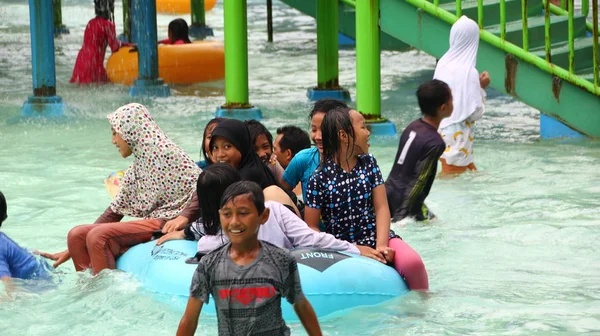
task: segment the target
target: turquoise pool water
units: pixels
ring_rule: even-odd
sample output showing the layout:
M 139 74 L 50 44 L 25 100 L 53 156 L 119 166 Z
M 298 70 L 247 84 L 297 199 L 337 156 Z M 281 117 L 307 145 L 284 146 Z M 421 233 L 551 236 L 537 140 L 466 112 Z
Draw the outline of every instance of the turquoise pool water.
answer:
M 600 334 L 600 267 L 598 240 L 600 236 L 600 143 L 589 141 L 568 142 L 540 141 L 538 134 L 539 112 L 509 98 L 490 91 L 486 115 L 479 125 L 476 143 L 476 162 L 481 171 L 451 180 L 436 180 L 427 202 L 440 219 L 426 226 L 408 221 L 392 225 L 423 257 L 430 276 L 431 292 L 427 299 L 413 293 L 376 308 L 360 309 L 346 316 L 321 322 L 326 335 L 563 335 Z M 56 40 L 58 92 L 68 104 L 67 120 L 56 122 L 18 120 L 21 105 L 31 90 L 28 6 L 25 1 L 0 1 L 0 188 L 9 199 L 9 217 L 1 230 L 28 248 L 54 252 L 64 249 L 66 233 L 76 224 L 93 222 L 110 201 L 102 180 L 113 171 L 125 168 L 131 161 L 122 159 L 110 141 L 110 131 L 105 115 L 125 103 L 134 101 L 123 86 L 80 88 L 68 84 L 86 23 L 93 15 L 91 1 L 63 0 L 63 20 L 72 33 Z M 17 300 L 0 302 L 0 334 L 6 335 L 173 335 L 182 314 L 153 300 L 133 278 L 120 272 L 107 272 L 93 279 L 87 274 L 76 274 L 71 264 L 63 265 L 60 284 L 46 289 L 26 286 L 17 291 Z M 264 1 L 249 1 L 250 101 L 263 109 L 265 124 L 273 131 L 282 124 L 308 125 L 305 90 L 316 82 L 315 21 L 276 1 L 274 5 L 275 44 L 266 43 L 266 18 Z M 202 128 L 223 101 L 223 82 L 206 85 L 173 88 L 171 98 L 144 100 L 166 133 L 195 158 L 199 158 Z M 435 60 L 421 52 L 382 52 L 382 111 L 400 130 L 419 115 L 414 95 L 417 84 L 432 77 Z M 386 175 L 396 152 L 397 139 L 380 139 L 371 148 Z M 340 51 L 340 82 L 355 96 L 354 51 Z M 223 36 L 222 3 L 206 15 L 218 38 Z M 198 334 L 216 335 L 216 320 L 202 318 Z M 159 37 L 165 37 L 167 24 L 175 16 L 158 16 Z M 305 333 L 299 325 L 291 325 L 294 335 Z M 116 17 L 122 17 L 118 7 Z

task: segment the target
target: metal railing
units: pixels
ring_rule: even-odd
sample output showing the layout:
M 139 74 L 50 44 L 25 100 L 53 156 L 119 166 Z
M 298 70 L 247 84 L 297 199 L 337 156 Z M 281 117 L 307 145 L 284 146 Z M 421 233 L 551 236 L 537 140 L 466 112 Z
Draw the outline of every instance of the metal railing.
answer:
M 518 46 L 506 40 L 506 0 L 500 0 L 500 37 L 489 32 L 484 29 L 484 0 L 477 0 L 478 24 L 480 28 L 480 39 L 539 68 L 544 71 L 554 75 L 561 79 L 574 84 L 600 97 L 600 79 L 598 55 L 598 0 L 592 0 L 592 22 L 586 21 L 586 30 L 592 33 L 593 40 L 592 44 L 593 56 L 593 81 L 591 82 L 575 74 L 575 53 L 574 0 L 560 0 L 561 6 L 552 5 L 549 0 L 543 0 L 545 21 L 544 31 L 545 35 L 544 47 L 545 51 L 545 58 L 541 58 L 529 51 L 529 34 L 527 1 L 521 0 L 523 48 Z M 551 14 L 562 16 L 566 15 L 568 19 L 568 47 L 569 51 L 568 60 L 568 70 L 551 63 L 552 51 L 550 20 Z M 462 11 L 461 0 L 456 0 L 456 15 L 439 7 L 439 0 L 403 0 L 452 25 L 461 15 Z M 587 16 L 589 12 L 589 0 L 582 0 L 582 15 Z M 355 0 L 339 0 L 351 6 L 355 6 Z
M 592 34 L 593 40 L 592 48 L 593 50 L 593 61 L 594 83 L 595 86 L 600 85 L 599 63 L 598 56 L 598 0 L 592 0 L 592 21 L 586 20 L 586 30 Z M 557 15 L 568 16 L 569 20 L 569 53 L 570 66 L 572 59 L 574 63 L 574 45 L 571 44 L 571 34 L 573 34 L 573 28 L 574 6 L 573 0 L 560 0 L 560 7 L 553 4 L 549 4 L 549 0 L 544 0 L 545 4 L 546 10 L 553 14 Z M 589 15 L 589 0 L 582 0 L 581 14 L 586 17 Z

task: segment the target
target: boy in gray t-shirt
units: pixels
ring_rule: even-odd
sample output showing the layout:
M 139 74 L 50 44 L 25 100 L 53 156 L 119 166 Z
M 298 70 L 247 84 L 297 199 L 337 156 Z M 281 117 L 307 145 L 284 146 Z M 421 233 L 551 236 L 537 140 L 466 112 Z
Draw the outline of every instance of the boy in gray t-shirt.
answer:
M 302 292 L 296 261 L 287 250 L 281 249 L 267 242 L 259 241 L 257 237 L 260 225 L 265 223 L 269 216 L 269 209 L 264 207 L 264 198 L 262 190 L 255 182 L 241 181 L 233 184 L 226 189 L 221 200 L 220 215 L 221 227 L 231 242 L 204 256 L 201 260 L 192 281 L 190 298 L 176 335 L 194 335 L 203 303 L 208 303 L 210 293 L 215 301 L 217 311 L 219 335 L 289 335 L 290 332 L 282 317 L 281 306 L 281 296 L 285 297 L 293 306 L 309 335 L 322 335 L 314 310 Z

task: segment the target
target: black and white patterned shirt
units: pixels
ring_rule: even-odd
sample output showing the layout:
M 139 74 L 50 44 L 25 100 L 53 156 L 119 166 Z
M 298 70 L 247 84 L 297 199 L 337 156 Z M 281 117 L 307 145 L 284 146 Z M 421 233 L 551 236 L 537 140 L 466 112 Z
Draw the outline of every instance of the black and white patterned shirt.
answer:
M 371 153 L 358 156 L 358 162 L 350 172 L 345 171 L 333 161 L 326 162 L 323 168 L 316 172 L 312 177 L 308 185 L 306 205 L 312 208 L 321 209 L 321 217 L 327 232 L 339 239 L 358 244 L 372 247 L 376 247 L 376 216 L 372 198 L 373 189 L 384 183 L 379 166 Z M 397 236 L 390 230 L 390 239 Z

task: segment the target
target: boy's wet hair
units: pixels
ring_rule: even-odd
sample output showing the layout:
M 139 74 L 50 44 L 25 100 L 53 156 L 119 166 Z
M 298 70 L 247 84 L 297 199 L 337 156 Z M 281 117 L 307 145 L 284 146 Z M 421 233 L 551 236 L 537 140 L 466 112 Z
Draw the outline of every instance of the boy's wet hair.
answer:
M 201 152 L 204 158 L 207 163 L 213 163 L 211 159 L 209 158 L 208 154 L 205 149 L 204 142 L 204 138 L 205 140 L 207 135 L 207 131 L 211 126 L 215 125 L 215 127 L 220 123 L 225 120 L 226 120 L 226 118 L 220 117 L 215 117 L 208 122 L 205 127 L 203 133 L 201 149 Z
M 339 156 L 339 151 L 341 148 L 342 144 L 339 138 L 339 131 L 344 131 L 351 140 L 355 138 L 354 130 L 350 114 L 351 109 L 347 107 L 340 107 L 326 113 L 321 126 L 322 131 L 323 153 L 321 161 L 321 168 L 323 168 L 326 163 L 331 160 L 337 161 L 338 164 L 342 162 Z M 355 144 L 349 141 L 347 150 Z
M 307 132 L 296 126 L 288 125 L 290 126 L 284 126 L 277 129 L 277 135 L 283 134 L 279 142 L 280 151 L 291 150 L 292 154 L 294 155 L 298 152 L 311 146 L 311 141 L 309 136 Z
M 220 221 L 219 216 L 220 202 L 225 190 L 232 184 L 236 182 L 241 181 L 241 177 L 239 173 L 236 169 L 225 163 L 216 163 L 209 166 L 199 175 L 197 183 L 197 192 L 203 225 L 206 234 L 211 235 L 216 235 L 220 229 Z
M 265 209 L 264 201 L 265 202 L 263 191 L 258 184 L 252 181 L 240 181 L 232 184 L 224 191 L 220 204 L 220 208 L 222 208 L 230 201 L 235 201 L 236 198 L 243 195 L 248 195 L 250 199 L 254 204 L 259 214 L 262 214 Z
M 324 98 L 315 102 L 309 116 L 311 120 L 314 114 L 320 112 L 327 113 L 337 108 L 346 108 L 349 106 L 344 102 L 336 99 L 328 98 Z
M 191 40 L 189 38 L 189 28 L 187 22 L 181 18 L 172 20 L 169 24 L 168 29 L 169 33 L 170 31 L 172 41 L 170 42 L 174 42 L 178 40 L 182 40 L 186 43 L 191 43 Z
M 434 79 L 425 82 L 420 85 L 416 93 L 418 103 L 422 113 L 427 116 L 436 117 L 439 108 L 443 105 L 449 103 L 452 98 L 449 86 L 445 82 Z
M 263 124 L 256 120 L 252 119 L 244 122 L 247 127 L 250 134 L 251 142 L 253 148 L 256 140 L 259 136 L 264 134 L 267 139 L 269 143 L 271 148 L 273 148 L 273 136 Z
M 5 219 L 6 221 L 7 215 L 7 203 L 5 197 L 1 191 L 0 194 L 0 227 Z

